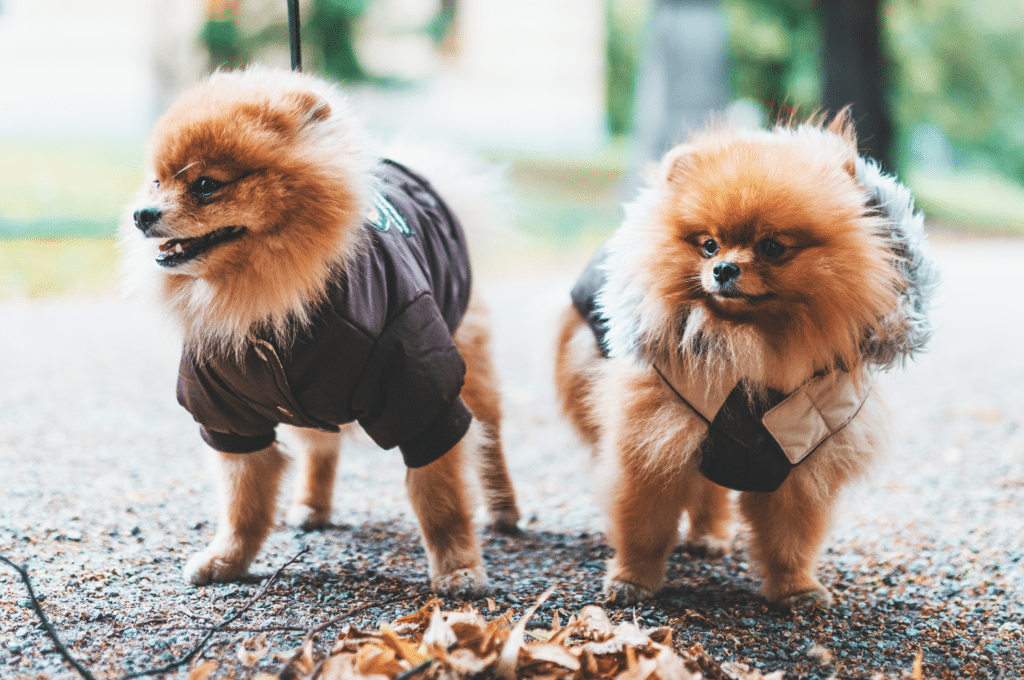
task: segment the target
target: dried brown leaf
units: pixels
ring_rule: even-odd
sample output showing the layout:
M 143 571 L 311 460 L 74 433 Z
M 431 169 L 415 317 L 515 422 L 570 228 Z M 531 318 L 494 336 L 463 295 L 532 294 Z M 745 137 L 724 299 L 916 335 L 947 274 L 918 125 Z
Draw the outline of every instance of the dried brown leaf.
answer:
M 686 668 L 682 658 L 677 655 L 670 647 L 660 647 L 654 659 L 657 665 L 655 676 L 660 680 L 702 680 L 703 674 L 699 672 L 693 672 Z
M 751 669 L 748 665 L 737 662 L 726 662 L 721 664 L 722 670 L 727 674 L 730 679 L 741 680 L 782 680 L 785 675 L 783 671 L 777 671 L 763 676 L 759 669 Z
M 429 658 L 417 650 L 416 645 L 404 640 L 386 624 L 382 623 L 380 626 L 380 633 L 383 643 L 390 648 L 402 659 L 406 661 L 412 666 L 417 666 Z
M 580 660 L 566 648 L 560 645 L 543 643 L 534 643 L 526 646 L 523 656 L 525 657 L 522 662 L 524 664 L 540 662 L 551 663 L 574 672 L 580 670 L 581 666 Z
M 649 637 L 642 632 L 635 624 L 628 622 L 617 624 L 612 631 L 611 637 L 599 642 L 589 642 L 583 646 L 596 656 L 615 654 L 634 649 L 646 650 L 653 644 Z
M 270 650 L 269 646 L 266 643 L 266 634 L 262 633 L 258 638 L 248 638 L 240 643 L 236 652 L 237 657 L 242 664 L 247 667 L 253 666 L 261 660 Z
M 833 660 L 833 656 L 832 652 L 822 645 L 815 643 L 807 652 L 808 657 L 816 661 L 819 665 L 826 666 L 831 664 Z
M 438 647 L 444 649 L 457 642 L 458 638 L 447 621 L 446 622 L 439 609 L 435 609 L 431 616 L 429 624 L 422 637 L 422 642 L 427 648 Z
M 729 677 L 718 663 L 706 653 L 700 645 L 695 645 L 684 652 L 683 656 L 684 664 L 688 670 L 701 673 L 710 680 L 729 680 Z
M 590 640 L 601 642 L 612 637 L 613 633 L 613 627 L 607 615 L 603 609 L 596 605 L 587 605 L 581 611 L 578 618 L 578 634 Z
M 354 666 L 359 675 L 381 675 L 392 678 L 408 669 L 408 665 L 397 660 L 395 650 L 382 648 L 375 645 L 364 645 L 357 653 L 354 660 Z
M 209 660 L 197 665 L 189 671 L 188 680 L 207 680 L 218 668 L 218 663 L 213 660 Z
M 653 675 L 658 665 L 656 661 L 642 656 L 638 658 L 633 648 L 627 647 L 624 652 L 625 662 L 625 669 L 616 676 L 616 680 L 646 680 Z
M 471 677 L 484 674 L 484 672 L 497 658 L 496 653 L 483 658 L 479 657 L 470 650 L 464 649 L 457 649 L 447 655 L 442 663 L 449 668 L 459 677 Z
M 653 641 L 667 647 L 672 647 L 673 632 L 671 627 L 664 626 L 658 628 L 644 629 L 643 633 Z
M 923 660 L 923 654 L 921 650 L 918 650 L 912 666 L 911 680 L 924 680 L 922 664 Z
M 515 680 L 519 656 L 524 644 L 525 618 L 513 627 L 501 649 L 494 671 L 495 676 L 507 680 Z

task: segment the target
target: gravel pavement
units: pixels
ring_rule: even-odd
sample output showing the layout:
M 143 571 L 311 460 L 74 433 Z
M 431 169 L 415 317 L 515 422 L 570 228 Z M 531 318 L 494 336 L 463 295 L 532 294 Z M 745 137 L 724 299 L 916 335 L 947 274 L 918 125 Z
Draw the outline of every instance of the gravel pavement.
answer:
M 944 236 L 933 243 L 944 277 L 935 317 L 939 329 L 928 355 L 881 381 L 896 417 L 892 452 L 870 482 L 850 492 L 822 559 L 821 578 L 837 595 L 834 609 L 795 615 L 772 609 L 759 594 L 741 529 L 730 557 L 705 561 L 677 553 L 670 558 L 667 587 L 657 599 L 634 610 L 606 606 L 613 619 L 635 617 L 642 625 L 670 625 L 680 650 L 699 643 L 713 658 L 803 678 L 862 678 L 909 673 L 920 651 L 925 678 L 1024 678 L 1024 351 L 1024 240 L 960 240 Z M 179 347 L 152 310 L 111 297 L 0 300 L 0 554 L 28 567 L 45 611 L 70 649 L 100 679 L 171 662 L 261 588 L 258 581 L 197 589 L 182 583 L 181 566 L 211 537 L 214 495 L 196 426 L 173 398 Z M 559 588 L 538 614 L 538 624 L 598 600 L 605 559 L 604 520 L 589 475 L 589 455 L 555 413 L 550 375 L 555 321 L 585 255 L 556 266 L 532 264 L 517 276 L 477 274 L 493 312 L 498 357 L 504 381 L 506 450 L 526 522 L 523 539 L 482 534 L 495 611 L 523 610 L 550 584 Z M 264 633 L 272 650 L 285 652 L 299 644 L 305 630 L 360 603 L 406 598 L 383 607 L 371 606 L 345 621 L 367 627 L 409 612 L 427 600 L 425 559 L 406 498 L 400 457 L 358 438 L 346 445 L 335 494 L 334 527 L 306 535 L 278 525 L 253 569 L 267 575 L 308 545 L 305 553 L 244 616 L 213 638 L 203 657 L 221 662 L 217 677 L 245 676 L 280 665 L 269 654 L 253 668 L 243 668 L 235 654 L 241 642 Z M 0 678 L 78 677 L 53 651 L 13 570 L 0 564 Z

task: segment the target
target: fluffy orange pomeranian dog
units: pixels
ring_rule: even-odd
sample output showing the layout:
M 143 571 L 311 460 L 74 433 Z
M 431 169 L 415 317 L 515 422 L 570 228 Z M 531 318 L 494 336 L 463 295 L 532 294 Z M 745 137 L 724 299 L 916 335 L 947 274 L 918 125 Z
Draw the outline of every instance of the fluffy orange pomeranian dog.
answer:
M 178 380 L 178 400 L 199 423 L 201 436 L 219 455 L 220 519 L 211 545 L 187 561 L 185 577 L 195 585 L 243 577 L 272 527 L 286 456 L 275 435 L 278 425 L 294 428 L 303 451 L 288 521 L 308 530 L 328 524 L 341 432 L 357 422 L 381 448 L 398 447 L 407 466 L 407 491 L 425 542 L 432 587 L 454 596 L 480 593 L 487 581 L 472 523 L 472 492 L 480 481 L 496 528 L 514 533 L 519 516 L 500 442 L 500 395 L 490 355 L 486 308 L 471 292 L 467 247 L 461 224 L 473 227 L 496 216 L 492 187 L 465 158 L 420 153 L 414 168 L 372 154 L 341 93 L 322 80 L 294 72 L 254 69 L 214 75 L 182 96 L 158 121 L 147 145 L 147 180 L 120 226 L 126 273 L 134 285 L 153 292 L 183 330 L 184 346 Z
M 845 113 L 831 120 L 753 132 L 714 126 L 669 152 L 613 237 L 597 253 L 573 290 L 573 305 L 565 312 L 557 348 L 556 385 L 562 410 L 596 452 L 610 516 L 609 540 L 615 550 L 604 585 L 608 597 L 629 604 L 658 592 L 684 511 L 690 519 L 684 545 L 692 552 L 720 554 L 729 547 L 731 516 L 730 488 L 740 491 L 739 508 L 750 529 L 752 556 L 761 574 L 767 599 L 783 606 L 830 605 L 830 592 L 815 578 L 816 562 L 840 489 L 862 474 L 884 446 L 885 415 L 872 388 L 874 371 L 893 367 L 922 346 L 928 338 L 927 306 L 935 275 L 927 255 L 923 221 L 906 189 L 857 154 L 853 127 Z

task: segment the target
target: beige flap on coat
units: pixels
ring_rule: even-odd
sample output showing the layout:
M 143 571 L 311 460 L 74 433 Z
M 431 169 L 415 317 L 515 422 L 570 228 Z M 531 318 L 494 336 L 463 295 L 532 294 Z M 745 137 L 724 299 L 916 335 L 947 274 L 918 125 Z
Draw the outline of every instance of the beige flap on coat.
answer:
M 762 419 L 763 424 L 783 450 L 792 464 L 797 464 L 827 438 L 844 428 L 860 410 L 871 390 L 873 381 L 868 377 L 856 385 L 851 375 L 844 371 L 836 371 L 811 380 L 764 415 Z

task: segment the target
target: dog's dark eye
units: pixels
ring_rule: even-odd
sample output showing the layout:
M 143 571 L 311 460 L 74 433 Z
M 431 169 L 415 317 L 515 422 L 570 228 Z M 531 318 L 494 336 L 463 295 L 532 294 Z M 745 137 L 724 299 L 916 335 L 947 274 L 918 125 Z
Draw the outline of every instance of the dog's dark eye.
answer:
M 780 243 L 771 239 L 767 239 L 761 242 L 761 251 L 765 257 L 772 259 L 777 258 L 784 254 L 786 247 Z
M 154 188 L 158 189 L 161 187 L 161 183 L 160 180 L 154 180 Z
M 704 254 L 709 257 L 713 256 L 719 251 L 720 247 L 716 241 L 712 239 L 708 239 L 703 242 L 701 246 Z
M 224 183 L 208 177 L 200 177 L 190 186 L 190 192 L 195 196 L 201 198 L 208 198 L 224 186 Z

